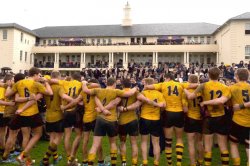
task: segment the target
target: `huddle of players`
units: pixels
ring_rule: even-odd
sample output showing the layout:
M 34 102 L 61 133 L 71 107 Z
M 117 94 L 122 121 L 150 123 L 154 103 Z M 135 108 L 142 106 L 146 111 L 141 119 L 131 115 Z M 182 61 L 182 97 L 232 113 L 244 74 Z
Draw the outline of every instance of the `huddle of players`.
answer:
M 154 84 L 153 78 L 144 78 L 144 89 L 140 94 L 135 87 L 131 89 L 130 79 L 123 82 L 124 90 L 115 89 L 115 79 L 111 78 L 107 79 L 107 88 L 100 89 L 97 80 L 90 80 L 88 84 L 85 82 L 80 82 L 80 75 L 76 74 L 72 75 L 72 80 L 68 81 L 60 80 L 60 73 L 54 70 L 51 75 L 50 84 L 46 80 L 42 79 L 44 86 L 36 81 L 40 79 L 40 71 L 36 68 L 31 68 L 29 74 L 30 78 L 19 81 L 13 85 L 7 83 L 8 86 L 5 91 L 5 96 L 8 97 L 15 95 L 15 102 L 19 102 L 16 114 L 9 124 L 10 133 L 6 145 L 3 140 L 1 147 L 5 149 L 2 159 L 6 159 L 14 143 L 16 134 L 21 127 L 24 139 L 22 146 L 24 150 L 17 158 L 18 162 L 28 165 L 32 165 L 29 155 L 31 149 L 39 139 L 41 135 L 42 121 L 37 109 L 36 100 L 39 100 L 43 94 L 46 100 L 47 109 L 46 114 L 46 129 L 50 136 L 50 144 L 40 165 L 49 165 L 49 160 L 52 155 L 53 161 L 56 164 L 60 159 L 57 153 L 57 147 L 60 143 L 64 134 L 64 138 L 65 150 L 68 157 L 68 161 L 67 165 L 76 165 L 75 155 L 83 134 L 83 149 L 82 164 L 92 166 L 98 154 L 98 165 L 103 165 L 102 146 L 102 137 L 108 135 L 110 144 L 111 165 L 116 165 L 117 161 L 117 147 L 116 143 L 117 135 L 120 135 L 120 149 L 122 165 L 126 165 L 126 136 L 129 135 L 132 148 L 132 166 L 138 165 L 138 155 L 137 138 L 140 132 L 141 138 L 142 164 L 148 166 L 147 153 L 148 136 L 150 133 L 152 140 L 155 166 L 159 165 L 160 154 L 159 139 L 162 125 L 163 126 L 165 137 L 165 149 L 167 164 L 172 166 L 172 138 L 175 131 L 176 138 L 176 152 L 177 160 L 175 165 L 181 165 L 184 146 L 183 141 L 183 129 L 187 133 L 190 161 L 190 165 L 202 165 L 204 159 L 204 165 L 211 165 L 212 155 L 213 135 L 216 134 L 221 154 L 222 165 L 229 165 L 229 152 L 227 146 L 227 136 L 229 135 L 231 153 L 233 164 L 235 166 L 241 165 L 238 149 L 238 142 L 245 142 L 247 155 L 249 156 L 250 107 L 249 96 L 250 85 L 246 82 L 249 76 L 248 70 L 239 68 L 236 72 L 236 79 L 238 83 L 230 87 L 225 86 L 217 81 L 221 71 L 217 68 L 213 68 L 209 70 L 210 81 L 202 84 L 197 87 L 198 79 L 196 75 L 190 75 L 188 83 L 181 84 L 175 81 L 171 74 L 167 74 L 163 83 Z M 234 111 L 232 120 L 225 115 L 225 102 L 228 109 L 233 107 Z M 88 153 L 87 146 L 89 139 L 90 131 L 94 132 L 93 144 Z M 73 126 L 75 130 L 76 136 L 71 147 L 69 142 Z M 139 121 L 135 110 L 140 107 L 140 116 Z M 33 137 L 29 139 L 29 129 L 30 127 L 33 132 Z M 81 112 L 83 106 L 84 110 L 83 118 L 79 119 Z M 160 121 L 161 108 L 166 109 L 164 110 Z M 198 155 L 196 155 L 195 143 L 197 145 Z M 8 101 L 4 96 L 2 100 Z M 8 104 L 0 103 L 7 106 Z

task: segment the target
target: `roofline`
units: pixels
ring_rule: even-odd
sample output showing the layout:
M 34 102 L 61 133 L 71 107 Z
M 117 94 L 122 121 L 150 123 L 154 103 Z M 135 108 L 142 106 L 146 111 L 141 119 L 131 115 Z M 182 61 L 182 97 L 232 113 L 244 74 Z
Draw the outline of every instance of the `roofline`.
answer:
M 250 18 L 231 18 L 229 19 L 223 24 L 215 30 L 215 31 L 211 34 L 214 35 L 227 25 L 231 23 L 233 21 L 239 21 L 246 20 L 250 20 Z
M 6 25 L 1 27 L 0 28 L 12 28 L 23 31 L 33 36 L 38 37 L 38 36 L 35 32 L 35 31 L 29 29 L 18 24 L 14 23 L 6 23 Z

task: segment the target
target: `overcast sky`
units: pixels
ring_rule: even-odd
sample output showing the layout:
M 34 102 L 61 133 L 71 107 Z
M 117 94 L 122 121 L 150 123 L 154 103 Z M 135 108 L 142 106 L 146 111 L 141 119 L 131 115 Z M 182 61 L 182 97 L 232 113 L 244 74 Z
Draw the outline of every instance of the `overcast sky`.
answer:
M 127 0 L 38 0 L 3 0 L 0 4 L 1 5 L 0 14 L 0 23 L 17 23 L 30 29 L 34 29 L 46 26 L 55 26 L 84 25 L 97 25 L 116 24 L 120 24 L 123 17 L 123 9 L 127 1 Z M 246 12 L 250 12 L 250 0 L 170 0 L 128 0 L 128 1 L 132 8 L 131 16 L 133 24 L 150 23 L 176 23 L 199 22 L 206 22 L 220 25 L 226 22 L 230 18 Z

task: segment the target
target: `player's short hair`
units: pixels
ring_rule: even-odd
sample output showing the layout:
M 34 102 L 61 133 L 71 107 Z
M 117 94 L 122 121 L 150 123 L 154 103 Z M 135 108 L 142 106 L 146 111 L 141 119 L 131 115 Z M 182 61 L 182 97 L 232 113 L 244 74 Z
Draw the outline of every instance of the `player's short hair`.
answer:
M 107 86 L 111 86 L 115 84 L 116 83 L 116 79 L 112 77 L 111 77 L 109 78 L 108 78 L 107 82 Z
M 221 70 L 219 68 L 215 67 L 214 67 L 210 69 L 209 68 L 208 75 L 209 73 L 209 78 L 212 80 L 218 80 L 219 78 L 219 74 L 220 76 Z
M 239 80 L 242 81 L 248 81 L 249 75 L 249 71 L 247 69 L 243 68 L 240 68 L 236 70 L 236 75 L 237 75 Z
M 30 74 L 27 74 L 31 77 L 32 77 L 37 74 L 40 74 L 41 72 L 41 70 L 35 67 L 34 67 L 30 68 L 30 69 L 28 73 Z
M 174 78 L 173 74 L 169 73 L 165 74 L 165 76 L 166 79 L 174 80 Z
M 3 81 L 5 83 L 9 80 L 10 80 L 14 77 L 12 76 L 14 75 L 7 73 L 4 78 Z
M 188 80 L 190 83 L 198 83 L 198 76 L 194 74 L 190 74 Z
M 71 75 L 72 79 L 79 81 L 81 81 L 81 76 L 79 72 L 75 72 Z
M 59 78 L 61 74 L 60 73 L 59 71 L 55 71 L 55 70 L 51 72 L 51 78 Z
M 154 83 L 154 79 L 152 78 L 145 78 L 144 80 L 147 85 L 152 85 Z
M 21 80 L 25 79 L 25 75 L 22 73 L 17 73 L 14 77 L 14 82 L 16 83 Z
M 99 84 L 99 81 L 97 79 L 93 78 L 89 80 L 89 83 L 95 83 Z
M 131 83 L 130 79 L 126 79 L 128 78 L 124 79 L 122 83 L 123 83 L 124 88 L 131 88 Z

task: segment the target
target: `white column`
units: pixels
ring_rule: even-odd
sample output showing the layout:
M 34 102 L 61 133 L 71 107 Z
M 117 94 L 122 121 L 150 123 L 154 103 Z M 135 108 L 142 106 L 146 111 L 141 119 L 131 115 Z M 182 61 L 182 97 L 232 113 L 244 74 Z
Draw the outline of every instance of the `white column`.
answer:
M 219 65 L 219 52 L 216 52 L 216 63 L 218 67 Z
M 109 68 L 113 68 L 114 63 L 113 62 L 113 52 L 112 52 L 110 53 L 109 54 Z
M 30 59 L 31 57 L 31 65 L 34 66 L 34 53 L 32 53 Z
M 186 64 L 189 65 L 189 52 L 186 52 Z
M 124 57 L 123 68 L 126 69 L 128 69 L 128 53 L 126 52 L 123 53 Z
M 58 70 L 59 68 L 59 53 L 55 53 L 54 60 L 54 69 Z
M 184 62 L 182 63 L 186 64 L 187 62 L 186 52 L 184 52 Z
M 86 67 L 85 58 L 86 57 L 85 53 L 81 53 L 81 57 L 80 66 L 81 69 Z
M 127 68 L 126 63 L 127 65 L 127 55 L 126 57 L 127 53 L 125 52 L 123 52 L 123 68 L 126 69 Z
M 158 67 L 158 52 L 155 52 L 155 62 L 154 66 Z
M 152 64 L 154 67 L 155 61 L 155 52 L 153 52 L 152 57 Z

